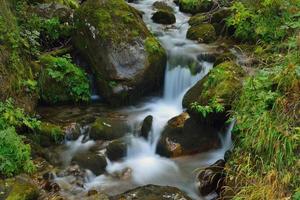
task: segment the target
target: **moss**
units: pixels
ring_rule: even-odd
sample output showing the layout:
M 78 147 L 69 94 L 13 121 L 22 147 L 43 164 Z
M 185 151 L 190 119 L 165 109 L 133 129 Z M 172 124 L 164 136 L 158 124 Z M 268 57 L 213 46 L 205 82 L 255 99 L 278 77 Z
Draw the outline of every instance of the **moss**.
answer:
M 20 35 L 20 28 L 17 23 L 17 19 L 11 9 L 12 5 L 10 1 L 0 0 L 0 75 L 1 79 L 0 92 L 0 99 L 4 100 L 10 97 L 14 97 L 18 106 L 22 107 L 31 112 L 35 106 L 37 97 L 35 92 L 26 92 L 26 87 L 24 87 L 23 82 L 27 80 L 32 80 L 34 79 L 28 59 L 28 55 L 23 51 L 24 43 L 23 45 L 24 39 Z
M 210 11 L 214 4 L 213 1 L 209 0 L 179 0 L 179 6 L 181 11 L 189 13 L 194 14 L 201 12 L 205 12 Z
M 170 12 L 174 12 L 173 8 L 171 7 L 166 3 L 161 1 L 158 1 L 154 3 L 153 6 L 155 9 L 160 10 L 164 10 Z
M 37 199 L 39 195 L 39 191 L 37 187 L 30 183 L 24 180 L 18 179 L 5 179 L 7 180 L 0 181 L 0 188 L 2 191 L 4 190 L 4 194 L 6 194 L 6 200 L 32 200 Z M 0 197 L 2 200 L 1 196 L 3 193 L 0 193 Z
M 40 57 L 41 64 L 43 68 L 42 73 L 39 80 L 40 92 L 41 97 L 44 102 L 49 104 L 75 102 L 88 102 L 90 99 L 90 88 L 89 81 L 84 71 L 77 66 L 71 63 L 70 58 L 66 57 L 54 57 L 50 55 L 44 55 Z
M 236 96 L 236 94 L 242 86 L 241 79 L 244 75 L 244 70 L 233 62 L 224 62 L 213 68 L 207 76 L 196 84 L 193 88 L 190 89 L 183 99 L 183 103 L 184 107 L 189 107 L 191 103 L 196 102 L 200 105 L 204 106 L 209 104 L 211 99 L 215 99 L 225 107 L 227 107 L 231 105 Z
M 93 1 L 90 0 L 85 2 L 75 14 L 76 21 L 76 25 L 80 30 L 84 29 L 92 34 L 94 38 L 98 37 L 109 42 L 117 43 L 122 42 L 130 42 L 134 38 L 138 36 L 144 36 L 149 33 L 146 28 L 141 25 L 140 20 L 141 20 L 137 12 L 128 5 L 122 0 L 113 0 L 109 1 L 105 0 Z
M 201 13 L 196 15 L 195 15 L 190 18 L 188 22 L 190 24 L 188 25 L 195 26 L 200 25 L 204 23 L 206 21 L 207 21 L 208 18 L 207 15 Z
M 196 40 L 200 42 L 207 43 L 214 42 L 216 39 L 216 35 L 215 28 L 210 24 L 200 24 L 202 25 L 193 26 L 189 28 L 187 34 L 187 38 L 192 40 Z
M 65 136 L 64 132 L 60 126 L 54 124 L 43 122 L 40 127 L 38 131 L 38 133 L 41 137 L 39 138 L 42 140 L 49 140 L 47 141 L 41 141 L 39 142 L 46 143 L 59 143 L 63 140 Z

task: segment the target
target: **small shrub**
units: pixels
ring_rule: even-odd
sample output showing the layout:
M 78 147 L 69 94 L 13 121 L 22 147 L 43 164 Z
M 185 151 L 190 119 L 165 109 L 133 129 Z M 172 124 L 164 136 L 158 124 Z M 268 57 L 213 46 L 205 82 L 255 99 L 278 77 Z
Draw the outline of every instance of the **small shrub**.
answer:
M 77 66 L 71 62 L 70 56 L 59 57 L 55 57 L 48 55 L 40 57 L 40 61 L 45 69 L 45 73 L 40 82 L 41 86 L 41 97 L 47 102 L 52 103 L 56 103 L 60 101 L 86 102 L 90 100 L 90 94 L 91 96 L 89 81 L 85 72 Z M 51 82 L 51 88 L 48 84 L 49 78 L 55 80 L 55 82 Z M 66 95 L 68 97 L 62 97 Z
M 6 129 L 7 128 L 11 126 L 18 128 L 25 126 L 33 130 L 39 128 L 40 124 L 40 121 L 25 114 L 24 110 L 20 108 L 16 108 L 13 103 L 13 99 L 9 99 L 4 102 L 0 102 L 0 130 Z
M 23 143 L 21 138 L 17 134 L 14 128 L 10 127 L 8 128 L 0 131 L 0 174 L 6 176 L 12 176 L 19 173 L 24 172 L 29 173 L 33 172 L 35 168 L 31 160 L 30 159 L 30 146 Z

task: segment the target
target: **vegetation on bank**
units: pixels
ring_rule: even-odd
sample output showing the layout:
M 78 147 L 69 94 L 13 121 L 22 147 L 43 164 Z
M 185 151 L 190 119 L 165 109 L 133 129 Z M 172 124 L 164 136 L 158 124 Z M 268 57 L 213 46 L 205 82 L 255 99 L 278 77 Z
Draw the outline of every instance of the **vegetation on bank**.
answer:
M 299 178 L 300 174 L 299 170 L 300 166 L 299 158 L 300 138 L 300 34 L 300 2 L 291 0 L 264 0 L 248 1 L 235 1 L 231 7 L 233 13 L 227 20 L 227 24 L 235 28 L 235 37 L 254 47 L 248 54 L 252 54 L 259 62 L 255 67 L 257 71 L 254 75 L 245 79 L 240 97 L 233 104 L 232 115 L 237 121 L 233 134 L 235 145 L 232 156 L 227 166 L 227 187 L 224 196 L 236 199 L 279 199 L 288 198 L 299 199 L 300 182 Z
M 70 48 L 63 48 L 69 45 L 73 25 L 69 16 L 72 11 L 70 8 L 78 8 L 78 3 L 74 0 L 52 1 L 22 1 L 16 0 L 12 1 L 0 0 L 0 75 L 1 79 L 0 94 L 0 177 L 9 177 L 24 172 L 31 173 L 35 168 L 31 159 L 31 149 L 28 143 L 28 138 L 33 139 L 37 143 L 41 137 L 44 140 L 48 139 L 56 143 L 60 142 L 64 138 L 64 134 L 59 126 L 55 126 L 47 123 L 42 123 L 31 114 L 26 114 L 29 112 L 33 114 L 37 101 L 47 102 L 45 97 L 52 95 L 48 103 L 62 103 L 62 96 L 68 95 L 68 102 L 87 102 L 90 98 L 90 86 L 86 73 L 72 62 L 71 57 L 63 54 L 69 53 Z M 60 94 L 56 91 L 54 96 L 51 90 L 47 95 L 45 92 L 45 85 L 42 87 L 44 79 L 40 77 L 48 77 L 59 83 L 58 88 L 64 87 Z M 60 3 L 67 6 L 64 7 L 60 6 L 60 13 L 53 12 L 38 6 L 37 3 L 51 3 L 49 2 Z M 47 89 L 54 84 L 47 84 Z

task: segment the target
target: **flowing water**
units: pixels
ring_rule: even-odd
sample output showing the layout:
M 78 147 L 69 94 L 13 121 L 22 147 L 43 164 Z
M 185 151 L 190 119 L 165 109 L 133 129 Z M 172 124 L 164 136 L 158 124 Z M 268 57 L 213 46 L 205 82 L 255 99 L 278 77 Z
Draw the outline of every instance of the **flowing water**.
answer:
M 199 54 L 209 51 L 209 46 L 199 44 L 186 39 L 186 33 L 189 26 L 187 22 L 189 18 L 189 16 L 180 12 L 172 0 L 166 1 L 174 9 L 177 20 L 175 24 L 168 26 L 159 25 L 152 22 L 151 17 L 154 11 L 152 5 L 157 0 L 141 0 L 131 5 L 144 12 L 143 18 L 148 27 L 158 38 L 168 53 L 168 62 L 166 70 L 164 88 L 162 97 L 153 97 L 136 106 L 121 110 L 129 115 L 128 122 L 133 128 L 130 138 L 130 144 L 127 151 L 127 156 L 122 161 L 116 162 L 110 162 L 108 159 L 107 174 L 96 177 L 91 173 L 86 177 L 85 188 L 88 190 L 94 188 L 99 189 L 111 195 L 117 194 L 140 185 L 153 184 L 175 186 L 187 192 L 189 196 L 195 199 L 205 199 L 199 196 L 195 184 L 196 168 L 207 166 L 224 157 L 224 152 L 231 147 L 230 133 L 232 125 L 228 128 L 225 138 L 222 138 L 222 148 L 217 150 L 201 154 L 173 159 L 161 157 L 155 153 L 156 146 L 163 128 L 166 125 L 167 121 L 183 112 L 182 103 L 183 96 L 190 87 L 207 74 L 212 67 L 213 63 L 209 63 L 196 59 Z M 146 140 L 133 134 L 136 125 L 141 123 L 144 118 L 149 115 L 153 115 L 153 127 L 148 139 Z M 81 143 L 81 138 L 77 141 L 68 143 L 69 151 L 73 155 L 78 148 L 84 148 L 90 145 Z M 131 175 L 130 179 L 123 180 L 112 175 L 128 170 L 129 168 Z M 61 178 L 56 180 L 60 183 L 67 180 Z M 85 145 L 83 147 L 79 144 Z

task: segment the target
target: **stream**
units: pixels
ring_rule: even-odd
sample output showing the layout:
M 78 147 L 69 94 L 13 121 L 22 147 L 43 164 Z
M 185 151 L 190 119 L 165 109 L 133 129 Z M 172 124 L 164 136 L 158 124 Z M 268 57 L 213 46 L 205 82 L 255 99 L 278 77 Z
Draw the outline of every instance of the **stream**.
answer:
M 168 61 L 166 69 L 163 90 L 163 94 L 158 96 L 148 97 L 138 104 L 134 106 L 123 108 L 116 111 L 127 117 L 127 122 L 131 129 L 127 135 L 130 142 L 127 151 L 127 156 L 120 161 L 115 162 L 108 161 L 105 174 L 96 176 L 90 172 L 85 175 L 84 191 L 96 188 L 97 190 L 102 191 L 110 195 L 119 194 L 135 187 L 149 184 L 153 184 L 165 186 L 174 186 L 184 191 L 193 199 L 205 199 L 208 197 L 200 197 L 195 182 L 197 172 L 197 168 L 205 167 L 213 163 L 219 159 L 223 159 L 225 151 L 231 148 L 231 131 L 233 124 L 230 125 L 225 134 L 221 134 L 222 148 L 204 153 L 172 159 L 162 157 L 156 154 L 156 148 L 162 131 L 167 121 L 183 112 L 182 103 L 183 96 L 187 90 L 206 75 L 213 66 L 213 63 L 198 60 L 197 56 L 202 53 L 209 52 L 211 47 L 207 45 L 197 43 L 186 39 L 186 33 L 189 27 L 188 23 L 189 15 L 180 12 L 178 6 L 174 5 L 173 0 L 166 1 L 174 10 L 176 18 L 176 23 L 172 25 L 167 26 L 154 23 L 151 18 L 154 11 L 152 5 L 157 0 L 141 0 L 136 3 L 131 3 L 131 5 L 144 13 L 143 18 L 148 27 L 159 40 L 168 53 Z M 66 150 L 63 155 L 66 157 L 72 157 L 76 152 L 86 150 L 96 144 L 91 140 L 83 142 L 83 135 L 75 141 L 68 141 L 65 145 Z M 70 185 L 70 177 L 57 177 L 56 182 L 62 187 L 62 193 L 72 199 L 78 199 L 83 190 Z M 147 139 L 135 135 L 137 127 L 147 115 L 153 115 L 153 121 L 152 129 Z M 124 180 L 113 176 L 113 174 L 120 173 L 127 169 L 131 169 L 131 178 Z

